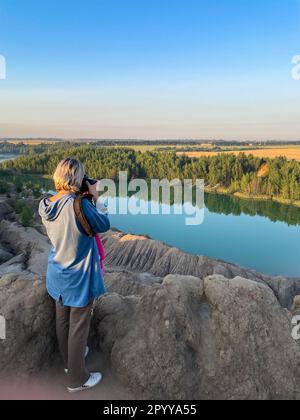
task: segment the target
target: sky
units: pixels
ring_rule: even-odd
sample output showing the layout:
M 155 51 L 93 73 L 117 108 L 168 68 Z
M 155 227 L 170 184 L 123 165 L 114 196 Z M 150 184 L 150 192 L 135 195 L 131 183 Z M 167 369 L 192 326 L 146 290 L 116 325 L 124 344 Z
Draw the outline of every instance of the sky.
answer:
M 0 54 L 6 59 L 6 80 L 0 80 L 0 137 L 26 137 L 184 139 L 273 140 L 300 140 L 300 81 L 292 78 L 292 58 L 300 53 L 300 0 L 63 0 L 0 0 Z

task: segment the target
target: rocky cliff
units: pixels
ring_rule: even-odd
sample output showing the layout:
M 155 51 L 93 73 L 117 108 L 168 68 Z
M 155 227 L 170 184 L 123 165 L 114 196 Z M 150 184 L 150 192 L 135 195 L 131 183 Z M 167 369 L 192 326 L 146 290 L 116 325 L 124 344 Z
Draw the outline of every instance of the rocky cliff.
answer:
M 107 269 L 106 282 L 109 292 L 96 303 L 92 328 L 92 337 L 94 344 L 105 358 L 121 381 L 133 394 L 135 398 L 164 399 L 299 399 L 300 385 L 300 347 L 291 337 L 292 310 L 299 309 L 300 287 L 297 280 L 270 277 L 223 262 L 186 254 L 181 251 L 142 237 L 135 237 L 117 232 L 110 232 L 103 237 L 107 252 Z M 25 229 L 19 225 L 8 202 L 0 201 L 0 312 L 7 320 L 7 339 L 0 342 L 0 371 L 2 376 L 7 372 L 22 372 L 33 373 L 52 363 L 56 350 L 53 306 L 45 291 L 45 273 L 49 244 L 40 226 Z

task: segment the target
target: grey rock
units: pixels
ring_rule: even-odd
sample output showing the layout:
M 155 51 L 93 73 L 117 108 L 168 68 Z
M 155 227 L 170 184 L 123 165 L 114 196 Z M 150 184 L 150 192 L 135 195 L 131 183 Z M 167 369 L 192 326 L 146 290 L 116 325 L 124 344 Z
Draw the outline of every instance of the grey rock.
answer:
M 13 258 L 13 254 L 12 253 L 7 251 L 1 247 L 0 248 L 0 264 L 2 264 L 6 262 L 12 258 Z
M 163 280 L 152 275 L 147 276 L 144 274 L 134 273 L 124 270 L 117 270 L 115 271 L 111 271 L 106 273 L 105 278 L 105 284 L 108 289 L 110 293 L 119 293 L 123 296 L 129 296 L 134 295 L 138 296 L 142 294 L 153 284 L 158 283 Z
M 46 292 L 44 282 L 35 280 L 29 276 L 22 278 L 14 274 L 10 274 L 2 277 L 0 280 L 0 315 L 4 317 L 6 321 L 6 340 L 0 340 L 0 376 L 8 372 L 21 373 L 30 373 L 38 371 L 40 368 L 50 364 L 52 355 L 54 354 L 56 344 L 55 335 L 54 308 L 52 303 Z
M 298 296 L 295 296 L 291 310 L 292 314 L 295 315 L 300 315 L 300 295 L 296 295 Z
M 47 260 L 50 247 L 48 239 L 43 235 L 32 228 L 25 228 L 20 226 L 16 223 L 11 223 L 6 220 L 2 220 L 0 223 L 0 241 L 3 247 L 19 259 L 15 263 L 23 262 L 23 270 L 27 270 L 34 274 L 44 277 L 47 265 Z M 7 265 L 12 265 L 12 261 L 8 261 Z M 0 276 L 1 274 L 1 265 L 0 267 Z
M 170 275 L 166 277 L 163 282 L 144 289 L 144 293 L 139 296 L 128 296 L 128 286 L 126 286 L 124 296 L 114 293 L 106 295 L 100 299 L 95 309 L 94 327 L 96 340 L 104 353 L 110 360 L 114 369 L 124 384 L 130 388 L 137 397 L 152 399 L 298 399 L 300 390 L 300 349 L 291 337 L 291 318 L 286 310 L 281 307 L 270 288 L 265 285 L 238 277 L 231 280 L 216 275 L 207 277 L 204 281 L 196 277 Z
M 0 220 L 6 219 L 11 221 L 14 220 L 15 213 L 13 209 L 9 204 L 7 199 L 2 199 L 4 198 L 0 199 Z

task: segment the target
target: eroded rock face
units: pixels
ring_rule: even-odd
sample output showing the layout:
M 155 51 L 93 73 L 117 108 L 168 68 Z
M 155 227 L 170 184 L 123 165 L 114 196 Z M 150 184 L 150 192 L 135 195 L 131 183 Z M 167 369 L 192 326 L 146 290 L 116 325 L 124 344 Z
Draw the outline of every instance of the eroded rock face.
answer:
M 49 251 L 49 244 L 47 238 L 32 228 L 23 228 L 17 223 L 12 223 L 7 220 L 1 220 L 0 225 L 0 314 L 6 321 L 6 340 L 0 340 L 0 376 L 9 373 L 23 373 L 34 372 L 51 363 L 51 357 L 56 347 L 55 330 L 54 307 L 46 291 L 45 282 L 45 273 L 47 265 L 47 258 Z
M 131 271 L 144 272 L 148 272 L 160 277 L 164 277 L 169 274 L 191 275 L 203 278 L 209 275 L 216 274 L 220 274 L 230 278 L 240 275 L 246 278 L 264 280 L 265 276 L 250 270 L 245 270 L 235 265 L 211 259 L 207 257 L 190 255 L 183 252 L 176 248 L 172 248 L 160 242 L 146 238 L 137 236 L 127 235 L 120 232 L 110 232 L 104 236 L 104 242 L 107 252 L 107 265 L 113 267 L 124 267 Z
M 14 211 L 12 207 L 10 205 L 7 199 L 3 198 L 0 197 L 0 220 L 4 220 L 4 219 L 12 221 L 13 219 L 14 221 Z
M 281 277 L 273 277 L 264 275 L 253 270 L 247 270 L 233 264 L 215 260 L 202 256 L 196 256 L 187 254 L 176 248 L 169 247 L 160 242 L 143 237 L 129 235 L 119 232 L 110 232 L 103 236 L 107 254 L 106 264 L 111 268 L 121 267 L 130 271 L 139 272 L 147 272 L 162 278 L 170 274 L 190 276 L 190 275 L 202 278 L 212 275 L 222 275 L 227 278 L 231 279 L 238 276 L 255 281 L 259 283 L 266 284 L 272 289 L 282 306 L 290 309 L 293 303 L 293 300 L 296 295 L 300 295 L 300 279 L 289 279 Z
M 54 308 L 52 303 L 46 292 L 44 281 L 34 280 L 31 275 L 26 275 L 22 278 L 12 274 L 1 276 L 0 283 L 0 314 L 6 319 L 6 340 L 0 340 L 0 375 L 9 372 L 21 373 L 38 371 L 42 366 L 49 365 L 55 348 L 55 331 Z
M 291 337 L 291 318 L 288 312 L 280 306 L 272 291 L 265 285 L 238 277 L 230 280 L 220 276 L 210 276 L 203 280 L 194 277 L 169 275 L 165 278 L 162 284 L 155 284 L 144 289 L 140 296 L 130 296 L 127 284 L 124 297 L 120 286 L 119 294 L 106 295 L 98 302 L 95 312 L 94 326 L 98 342 L 103 352 L 110 357 L 113 368 L 123 382 L 139 397 L 154 399 L 292 399 L 299 397 L 300 373 L 300 354 L 299 347 Z
M 293 315 L 300 315 L 300 295 L 296 295 L 294 299 L 293 304 L 291 311 Z
M 0 276 L 13 273 L 14 274 L 24 275 L 24 272 L 29 272 L 35 275 L 41 279 L 44 278 L 47 266 L 47 262 L 50 246 L 46 237 L 33 228 L 24 228 L 16 223 L 11 223 L 5 219 L 0 222 L 0 238 L 1 248 L 13 258 L 7 258 L 5 262 L 0 265 Z

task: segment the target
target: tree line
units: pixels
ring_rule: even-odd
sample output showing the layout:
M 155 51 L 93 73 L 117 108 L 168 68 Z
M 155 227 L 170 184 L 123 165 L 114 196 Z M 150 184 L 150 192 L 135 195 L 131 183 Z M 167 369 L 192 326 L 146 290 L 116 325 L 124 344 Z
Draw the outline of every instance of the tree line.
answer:
M 71 157 L 81 160 L 85 166 L 87 175 L 98 179 L 105 178 L 117 180 L 119 171 L 128 171 L 129 179 L 139 178 L 150 179 L 194 179 L 204 179 L 207 187 L 218 187 L 230 193 L 240 192 L 250 196 L 264 196 L 295 200 L 300 200 L 300 163 L 296 161 L 290 161 L 283 157 L 272 159 L 264 159 L 244 154 L 236 155 L 226 154 L 197 158 L 190 158 L 184 155 L 178 155 L 173 152 L 148 152 L 144 153 L 127 148 L 108 148 L 90 144 L 89 145 L 79 144 L 74 145 L 66 144 L 62 145 L 48 145 L 47 150 L 40 154 L 32 153 L 19 157 L 13 161 L 2 162 L 0 169 L 5 172 L 46 175 L 52 175 L 59 161 L 65 157 Z M 261 175 L 260 171 L 263 166 L 265 169 Z

